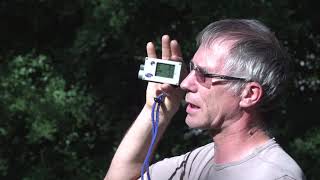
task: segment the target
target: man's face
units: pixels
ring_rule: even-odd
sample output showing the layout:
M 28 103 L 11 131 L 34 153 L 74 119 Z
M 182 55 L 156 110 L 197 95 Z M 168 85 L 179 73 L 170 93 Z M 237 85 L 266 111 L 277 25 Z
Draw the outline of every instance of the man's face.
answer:
M 187 106 L 186 110 L 187 114 L 186 121 L 189 127 L 193 128 L 210 129 L 220 129 L 227 126 L 235 120 L 239 114 L 239 104 L 240 98 L 236 96 L 230 91 L 227 88 L 227 83 L 233 83 L 229 81 L 218 79 L 201 77 L 201 74 L 196 72 L 194 69 L 189 74 L 183 81 L 181 84 L 181 88 L 187 91 L 186 98 Z M 209 73 L 214 73 L 224 75 L 228 73 L 223 71 L 224 61 L 228 52 L 231 42 L 226 42 L 220 43 L 218 42 L 210 47 L 206 47 L 200 46 L 192 60 L 195 66 L 197 66 Z

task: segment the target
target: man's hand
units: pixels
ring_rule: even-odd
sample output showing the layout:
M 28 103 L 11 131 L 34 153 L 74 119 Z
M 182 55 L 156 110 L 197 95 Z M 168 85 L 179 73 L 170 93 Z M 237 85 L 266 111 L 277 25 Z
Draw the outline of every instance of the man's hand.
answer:
M 146 95 L 146 106 L 151 108 L 154 102 L 154 97 L 159 96 L 162 92 L 166 93 L 167 97 L 165 99 L 164 103 L 161 107 L 161 112 L 165 119 L 171 119 L 174 114 L 178 111 L 179 107 L 181 101 L 184 96 L 184 92 L 178 87 L 173 86 L 168 84 L 164 84 L 149 82 L 148 85 Z M 177 61 L 182 61 L 182 55 L 179 44 L 176 40 L 170 40 L 170 38 L 167 34 L 162 37 L 162 57 L 161 59 Z M 146 47 L 148 57 L 157 58 L 155 47 L 153 43 L 149 42 Z M 186 76 L 186 70 L 185 66 L 183 66 L 181 79 Z
M 180 102 L 184 95 L 184 92 L 178 87 L 174 87 L 170 85 L 166 84 L 153 83 L 149 82 L 147 89 L 146 104 L 130 128 L 121 142 L 114 156 L 108 171 L 105 177 L 105 180 L 116 180 L 137 179 L 140 175 L 140 170 L 146 156 L 148 148 L 150 144 L 152 131 L 152 124 L 151 120 L 152 106 L 154 102 L 154 98 L 163 92 L 167 94 L 164 103 L 161 107 L 161 112 L 159 126 L 156 143 L 158 142 L 169 124 L 170 120 L 179 108 Z M 164 35 L 162 38 L 162 59 L 182 61 L 182 56 L 178 42 L 174 40 L 171 41 L 169 35 Z M 151 42 L 147 44 L 147 51 L 148 57 L 157 58 L 156 55 L 155 47 Z M 185 77 L 187 68 L 183 67 L 181 78 Z

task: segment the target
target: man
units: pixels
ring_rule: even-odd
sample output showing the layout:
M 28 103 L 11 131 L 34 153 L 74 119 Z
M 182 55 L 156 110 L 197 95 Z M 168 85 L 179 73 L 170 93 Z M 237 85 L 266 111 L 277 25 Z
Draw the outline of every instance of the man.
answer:
M 190 72 L 180 85 L 181 89 L 165 84 L 149 83 L 147 88 L 146 103 L 141 112 L 125 136 L 115 154 L 105 179 L 115 180 L 122 179 L 136 179 L 140 177 L 140 169 L 145 158 L 150 141 L 152 125 L 150 116 L 154 98 L 163 91 L 168 95 L 161 107 L 160 114 L 158 141 L 169 124 L 171 119 L 178 109 L 181 100 L 186 92 L 185 99 L 187 103 L 187 116 L 185 121 L 189 127 L 208 130 L 213 142 L 180 156 L 166 159 L 154 164 L 150 168 L 151 179 L 167 179 L 236 180 L 240 179 L 251 180 L 280 180 L 288 179 L 299 180 L 304 179 L 303 172 L 294 160 L 268 134 L 265 129 L 266 115 L 272 111 L 278 104 L 283 94 L 285 85 L 288 79 L 288 57 L 273 34 L 261 22 L 254 20 L 229 19 L 215 22 L 207 26 L 198 36 L 198 49 L 190 63 Z M 178 43 L 165 34 L 162 38 L 162 59 L 168 59 L 181 62 L 182 56 Z M 156 57 L 155 46 L 151 43 L 147 43 L 147 53 L 149 57 Z

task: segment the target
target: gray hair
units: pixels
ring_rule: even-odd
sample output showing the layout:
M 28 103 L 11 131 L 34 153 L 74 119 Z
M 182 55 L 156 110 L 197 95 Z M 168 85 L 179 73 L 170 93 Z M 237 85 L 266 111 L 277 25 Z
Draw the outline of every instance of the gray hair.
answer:
M 198 45 L 208 47 L 220 40 L 225 41 L 235 41 L 229 50 L 224 69 L 230 73 L 227 75 L 238 77 L 243 77 L 252 81 L 258 82 L 263 87 L 263 96 L 259 104 L 258 109 L 259 111 L 266 112 L 276 107 L 281 102 L 289 76 L 289 56 L 274 35 L 264 24 L 256 20 L 234 19 L 227 19 L 212 23 L 209 25 L 198 35 L 197 40 Z M 230 88 L 234 93 L 239 95 L 245 83 L 241 82 L 236 82 L 234 83 L 230 83 Z

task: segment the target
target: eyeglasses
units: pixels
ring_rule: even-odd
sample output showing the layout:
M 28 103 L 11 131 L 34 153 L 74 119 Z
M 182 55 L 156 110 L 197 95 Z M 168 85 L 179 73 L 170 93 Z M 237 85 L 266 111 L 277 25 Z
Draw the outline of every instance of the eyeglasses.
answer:
M 203 69 L 203 68 L 196 65 L 191 61 L 190 60 L 189 67 L 189 71 L 195 70 L 195 74 L 197 78 L 197 80 L 201 82 L 205 82 L 206 80 L 206 78 L 213 78 L 227 80 L 238 81 L 242 81 L 249 82 L 250 80 L 244 78 L 240 78 L 231 76 L 221 75 L 212 73 L 208 73 L 207 70 Z

